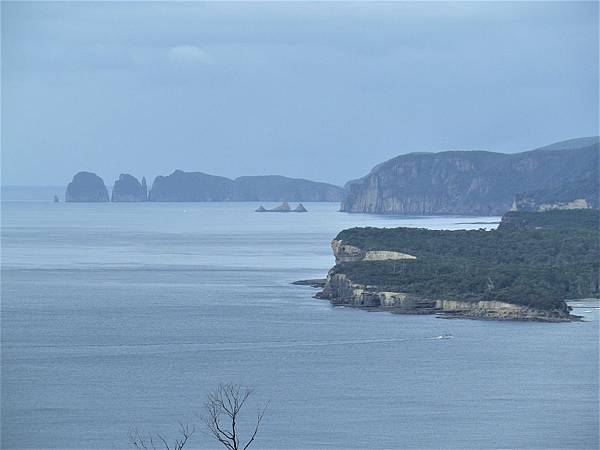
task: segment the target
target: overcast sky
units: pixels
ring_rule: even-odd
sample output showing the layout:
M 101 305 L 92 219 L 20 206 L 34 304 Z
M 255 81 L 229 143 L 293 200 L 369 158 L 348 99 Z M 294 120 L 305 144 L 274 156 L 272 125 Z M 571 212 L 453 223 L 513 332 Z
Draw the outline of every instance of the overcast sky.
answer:
M 526 150 L 568 138 L 598 134 L 598 3 L 278 3 L 10 3 L 2 2 L 2 184 L 65 185 L 77 170 L 95 171 L 110 185 L 122 171 L 151 178 L 178 168 L 227 176 L 278 174 L 339 183 L 364 175 L 373 165 L 404 152 L 458 149 L 483 149 L 507 152 Z

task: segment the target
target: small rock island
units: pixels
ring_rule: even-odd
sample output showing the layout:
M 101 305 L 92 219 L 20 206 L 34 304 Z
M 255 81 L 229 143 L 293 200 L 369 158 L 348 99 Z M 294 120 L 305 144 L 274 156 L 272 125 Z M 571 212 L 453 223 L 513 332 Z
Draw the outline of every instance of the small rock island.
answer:
M 144 176 L 140 184 L 137 178 L 129 174 L 121 174 L 118 180 L 116 180 L 112 191 L 111 202 L 146 202 L 148 198 L 147 184 Z
M 102 179 L 96 173 L 81 171 L 74 176 L 72 181 L 68 184 L 65 195 L 65 202 L 109 202 L 109 198 L 108 191 Z
M 308 212 L 301 202 L 292 210 L 288 202 L 283 202 L 282 204 L 276 207 L 271 209 L 267 209 L 261 206 L 254 211 L 257 212 L 285 212 L 283 213 L 290 212 Z
M 307 212 L 307 210 L 302 203 L 300 203 L 295 207 L 297 208 L 294 208 L 293 212 Z

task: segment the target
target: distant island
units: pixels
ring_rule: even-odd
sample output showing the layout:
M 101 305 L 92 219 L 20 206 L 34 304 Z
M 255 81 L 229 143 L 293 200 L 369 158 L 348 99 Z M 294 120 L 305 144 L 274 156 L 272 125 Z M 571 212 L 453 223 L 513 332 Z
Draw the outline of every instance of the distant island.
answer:
M 66 188 L 65 197 L 65 202 L 108 202 L 109 198 L 108 191 L 102 179 L 94 173 L 82 171 L 76 174 Z
M 288 202 L 283 202 L 282 204 L 274 208 L 270 209 L 266 209 L 262 205 L 254 211 L 257 212 L 308 212 L 301 202 L 293 209 L 289 206 Z
M 599 208 L 599 172 L 600 146 L 598 136 L 565 141 L 527 152 L 508 154 L 483 151 L 451 151 L 436 153 L 412 153 L 399 156 L 376 166 L 364 177 L 347 183 L 345 187 L 346 194 L 341 206 L 341 211 L 362 213 L 427 215 L 436 214 L 500 215 L 511 208 L 530 211 L 569 207 L 574 208 Z
M 186 172 L 178 170 L 167 176 L 157 176 L 149 192 L 144 176 L 141 181 L 129 174 L 121 174 L 114 184 L 110 201 L 115 202 L 181 202 L 280 201 L 340 202 L 343 197 L 343 188 L 334 185 L 302 179 L 274 175 L 264 176 L 250 176 L 240 177 L 233 180 L 200 172 Z M 109 202 L 108 190 L 101 177 L 91 172 L 78 172 L 67 188 L 65 202 Z
M 566 321 L 579 319 L 571 314 L 565 300 L 599 297 L 600 244 L 599 215 L 598 209 L 582 209 L 541 212 L 511 212 L 506 214 L 497 230 L 448 231 L 408 228 L 355 228 L 342 231 L 331 243 L 337 264 L 329 271 L 323 290 L 316 296 L 330 300 L 332 304 L 410 314 L 441 314 L 454 317 L 506 320 Z
M 115 181 L 112 192 L 111 201 L 114 202 L 144 202 L 148 200 L 148 193 L 146 180 L 143 176 L 140 184 L 137 178 L 129 174 L 121 174 L 118 180 Z

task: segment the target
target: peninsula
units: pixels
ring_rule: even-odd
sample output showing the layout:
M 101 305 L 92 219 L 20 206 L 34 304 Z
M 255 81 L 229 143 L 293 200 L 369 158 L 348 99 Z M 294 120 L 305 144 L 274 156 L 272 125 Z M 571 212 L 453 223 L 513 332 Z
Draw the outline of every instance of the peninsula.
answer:
M 566 299 L 598 297 L 600 293 L 598 276 L 600 247 L 599 212 L 596 208 L 529 213 L 513 212 L 506 214 L 497 230 L 443 231 L 409 228 L 355 228 L 342 231 L 331 243 L 337 264 L 329 271 L 323 290 L 316 297 L 330 300 L 332 304 L 410 314 L 441 314 L 455 317 L 506 320 L 568 321 L 579 319 L 571 314 Z

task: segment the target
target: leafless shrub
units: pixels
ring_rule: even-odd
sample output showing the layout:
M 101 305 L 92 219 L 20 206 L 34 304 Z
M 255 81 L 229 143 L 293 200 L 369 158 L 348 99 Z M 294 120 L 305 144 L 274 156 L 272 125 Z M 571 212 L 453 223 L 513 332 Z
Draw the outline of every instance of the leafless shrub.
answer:
M 220 384 L 219 387 L 209 394 L 205 406 L 205 411 L 206 415 L 203 418 L 210 435 L 229 450 L 244 450 L 248 449 L 255 439 L 260 427 L 266 408 L 266 406 L 257 412 L 252 434 L 246 439 L 242 439 L 239 434 L 240 413 L 246 402 L 253 392 L 253 389 L 248 389 L 232 383 Z
M 152 434 L 141 434 L 137 428 L 129 430 L 128 436 L 130 444 L 135 448 L 139 450 L 156 450 L 160 449 L 171 450 L 183 450 L 189 439 L 195 432 L 195 428 L 189 425 L 180 423 L 179 433 L 180 437 L 176 439 L 172 445 L 160 434 L 150 435 Z

